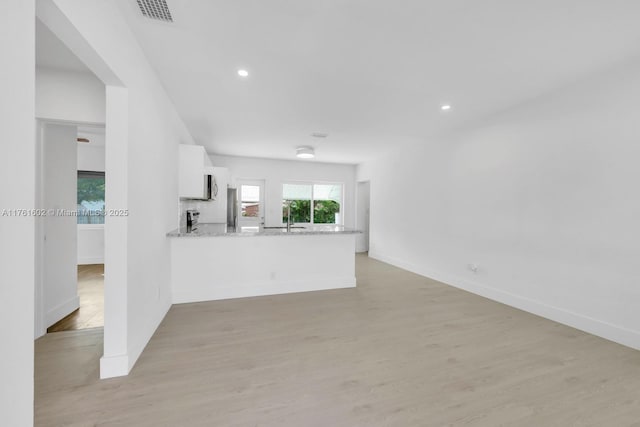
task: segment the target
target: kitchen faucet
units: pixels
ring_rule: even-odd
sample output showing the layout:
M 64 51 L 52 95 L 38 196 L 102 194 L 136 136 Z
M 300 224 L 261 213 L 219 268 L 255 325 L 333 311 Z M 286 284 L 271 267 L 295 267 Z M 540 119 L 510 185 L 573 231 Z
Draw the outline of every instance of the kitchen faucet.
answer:
M 286 201 L 287 205 L 287 228 L 286 226 L 287 232 L 290 232 L 293 224 L 293 222 L 291 218 L 291 201 L 289 200 Z

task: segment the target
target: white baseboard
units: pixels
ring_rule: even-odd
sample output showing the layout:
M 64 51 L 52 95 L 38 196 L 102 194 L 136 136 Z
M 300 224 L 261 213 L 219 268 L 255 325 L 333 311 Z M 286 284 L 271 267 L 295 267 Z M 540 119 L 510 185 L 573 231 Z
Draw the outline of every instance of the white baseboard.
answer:
M 167 302 L 158 311 L 156 318 L 148 322 L 147 327 L 147 339 L 139 343 L 135 348 L 129 347 L 127 354 L 112 356 L 103 356 L 100 360 L 100 378 L 103 379 L 124 376 L 129 374 L 155 332 L 172 305 Z
M 170 309 L 172 304 L 167 301 L 167 302 L 160 307 L 153 318 L 148 321 L 145 328 L 146 332 L 145 333 L 146 339 L 141 341 L 135 346 L 128 347 L 128 371 L 130 372 L 153 336 Z
M 104 256 L 100 256 L 102 257 L 86 257 L 78 258 L 77 263 L 79 265 L 101 264 L 104 264 Z
M 437 281 L 499 302 L 522 310 L 572 327 L 623 345 L 640 350 L 640 332 L 616 325 L 558 307 L 506 292 L 493 287 L 481 284 L 448 274 L 428 270 L 422 266 L 406 262 L 397 258 L 391 257 L 377 251 L 369 251 L 370 257 Z
M 100 362 L 100 378 L 103 379 L 124 376 L 128 375 L 129 371 L 129 357 L 125 354 L 126 355 L 110 356 L 105 356 L 101 357 Z
M 79 308 L 79 296 L 76 296 L 62 303 L 50 310 L 45 314 L 45 320 L 46 328 L 51 326 L 63 318 Z
M 255 282 L 244 284 L 238 284 L 223 286 L 212 286 L 205 289 L 179 290 L 181 291 L 174 290 L 172 296 L 174 304 L 229 299 L 236 298 L 293 293 L 323 290 L 356 287 L 356 277 L 334 277 L 328 278 L 305 280 L 283 281 Z

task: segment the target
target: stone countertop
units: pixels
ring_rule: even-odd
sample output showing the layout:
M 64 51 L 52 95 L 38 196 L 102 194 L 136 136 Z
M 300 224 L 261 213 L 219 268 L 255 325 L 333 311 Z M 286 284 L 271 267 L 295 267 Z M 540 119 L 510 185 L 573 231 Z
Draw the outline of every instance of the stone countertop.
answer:
M 330 224 L 322 225 L 295 226 L 288 232 L 285 227 L 279 228 L 265 228 L 261 226 L 249 227 L 243 227 L 237 230 L 222 223 L 200 223 L 194 231 L 187 233 L 185 228 L 177 229 L 167 233 L 167 237 L 246 237 L 269 236 L 286 236 L 311 235 L 359 234 L 363 232 L 342 226 Z

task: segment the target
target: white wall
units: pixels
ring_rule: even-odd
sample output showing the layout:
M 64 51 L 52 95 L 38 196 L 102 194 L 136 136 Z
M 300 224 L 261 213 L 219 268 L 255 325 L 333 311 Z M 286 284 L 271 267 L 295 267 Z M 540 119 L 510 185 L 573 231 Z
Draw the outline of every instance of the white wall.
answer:
M 80 265 L 93 264 L 100 264 L 104 263 L 104 225 L 100 224 L 80 224 L 78 227 L 77 252 L 77 262 Z M 92 146 L 89 144 L 80 143 L 76 145 L 78 149 L 77 162 L 77 169 L 88 171 L 105 171 L 105 146 Z
M 87 171 L 96 171 L 105 172 L 105 146 L 93 146 L 89 144 L 81 143 L 76 144 L 78 148 L 77 155 L 77 169 Z
M 71 0 L 44 0 L 38 4 L 38 17 L 97 75 L 106 83 L 106 164 L 108 209 L 127 209 L 128 216 L 107 216 L 105 244 L 105 353 L 101 362 L 101 376 L 125 375 L 133 366 L 170 306 L 170 248 L 165 233 L 178 227 L 177 159 L 179 143 L 193 143 L 192 139 L 122 16 L 115 2 L 79 2 Z
M 355 181 L 356 167 L 351 165 L 279 160 L 211 155 L 211 159 L 214 166 L 228 167 L 231 177 L 231 186 L 235 186 L 235 181 L 239 179 L 265 179 L 265 225 L 270 226 L 277 226 L 282 224 L 282 184 L 287 182 L 302 181 L 344 183 L 344 198 L 343 205 L 344 225 L 348 227 L 355 227 Z
M 36 71 L 36 117 L 44 119 L 67 120 L 76 122 L 99 123 L 105 123 L 105 85 L 94 74 L 88 73 L 60 70 L 38 67 Z
M 640 62 L 634 62 L 567 87 L 480 122 L 457 134 L 429 142 L 409 152 L 396 152 L 393 156 L 360 166 L 358 179 L 371 179 L 371 256 L 636 348 L 640 348 L 640 320 L 637 264 L 640 254 L 639 236 L 640 200 L 638 194 L 640 147 L 638 104 L 640 97 Z M 467 264 L 478 264 L 477 274 Z
M 0 16 L 0 26 L 2 33 L 0 40 L 0 51 L 6 59 L 0 68 L 0 115 L 2 122 L 0 129 L 1 152 L 0 161 L 0 209 L 27 209 L 35 207 L 35 160 L 36 156 L 34 87 L 35 53 L 34 0 L 8 0 L 3 2 L 3 12 Z M 34 296 L 35 222 L 32 216 L 0 216 L 0 300 L 3 304 L 0 314 L 0 340 L 3 344 L 0 368 L 0 425 L 23 427 L 33 426 L 33 368 Z
M 77 239 L 77 265 L 104 264 L 104 237 L 105 237 L 103 224 L 80 224 L 76 227 L 78 228 Z

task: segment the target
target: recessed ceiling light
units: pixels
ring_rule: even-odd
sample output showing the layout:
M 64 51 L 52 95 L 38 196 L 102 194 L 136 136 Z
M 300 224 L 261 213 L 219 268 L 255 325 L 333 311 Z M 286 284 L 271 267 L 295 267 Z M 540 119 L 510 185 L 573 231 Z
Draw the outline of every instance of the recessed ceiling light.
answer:
M 304 159 L 308 159 L 313 158 L 315 156 L 313 147 L 307 146 L 300 146 L 296 148 L 296 157 Z
M 243 69 L 239 69 L 237 72 L 237 74 L 241 77 L 248 77 L 249 73 L 247 70 Z
M 440 106 L 441 110 L 446 111 L 451 109 L 452 108 L 451 105 L 445 104 L 445 105 Z

